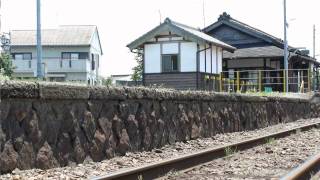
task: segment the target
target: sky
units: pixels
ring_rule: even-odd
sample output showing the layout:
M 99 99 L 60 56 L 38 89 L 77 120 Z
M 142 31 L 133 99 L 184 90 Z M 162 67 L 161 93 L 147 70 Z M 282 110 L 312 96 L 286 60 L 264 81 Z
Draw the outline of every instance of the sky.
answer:
M 132 73 L 132 69 L 135 65 L 134 56 L 126 46 L 128 44 L 156 26 L 167 17 L 173 20 L 190 26 L 202 28 L 215 22 L 221 13 L 226 12 L 234 18 L 275 36 L 283 39 L 283 0 L 45 0 L 41 0 L 42 14 L 42 29 L 54 28 L 60 25 L 97 25 L 101 41 L 104 54 L 101 58 L 101 74 L 106 77 L 112 74 L 128 74 Z M 320 21 L 319 0 L 287 0 L 287 19 L 289 24 L 288 35 L 288 41 L 291 46 L 298 47 L 307 47 L 312 55 L 313 29 L 313 24 L 316 24 L 316 54 L 320 54 Z M 2 0 L 1 15 L 1 31 L 7 32 L 11 30 L 30 29 L 36 29 L 36 0 Z M 205 5 L 203 14 L 203 1 Z

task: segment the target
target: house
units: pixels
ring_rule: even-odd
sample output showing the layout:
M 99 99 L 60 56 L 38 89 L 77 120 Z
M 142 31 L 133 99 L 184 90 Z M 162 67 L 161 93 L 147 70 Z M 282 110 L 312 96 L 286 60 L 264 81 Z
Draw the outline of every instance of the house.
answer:
M 65 26 L 61 26 L 56 29 L 48 29 L 42 30 L 42 46 L 43 52 L 42 61 L 46 79 L 53 81 L 71 81 L 84 82 L 92 85 L 97 83 L 99 75 L 100 58 L 103 53 L 102 50 L 97 27 L 89 25 L 69 25 Z M 19 78 L 32 78 L 36 77 L 37 65 L 36 30 L 13 30 L 11 33 L 11 49 L 10 49 L 13 60 L 13 64 L 15 67 L 13 76 Z
M 222 70 L 222 54 L 223 50 L 234 52 L 235 48 L 202 32 L 198 29 L 175 22 L 167 18 L 163 23 L 151 30 L 134 41 L 127 46 L 131 51 L 137 53 L 142 51 L 143 55 L 143 84 L 147 86 L 154 85 L 160 85 L 169 88 L 184 90 L 188 89 L 197 90 L 203 89 L 205 84 L 204 80 L 206 75 L 212 75 L 219 74 Z
M 256 70 L 264 70 L 262 75 L 263 77 L 263 82 L 265 86 L 272 86 L 273 90 L 283 91 L 283 79 L 280 78 L 283 77 L 284 61 L 284 42 L 280 39 L 260 30 L 233 18 L 228 13 L 223 13 L 218 19 L 218 21 L 203 29 L 205 33 L 237 48 L 237 49 L 234 53 L 224 52 L 223 57 L 223 71 L 228 71 L 225 75 L 227 77 L 232 78 L 236 77 L 235 71 L 247 71 L 241 73 L 241 79 L 257 79 L 258 74 Z M 293 91 L 297 91 L 298 82 L 297 81 L 298 77 L 304 77 L 307 73 L 306 69 L 311 69 L 316 73 L 320 63 L 308 55 L 308 51 L 303 51 L 289 46 L 288 69 L 292 69 L 288 71 L 290 89 Z M 303 82 L 307 82 L 306 78 Z M 252 80 L 256 83 L 256 80 Z
M 114 85 L 125 86 L 138 86 L 142 85 L 141 81 L 133 81 L 132 78 L 132 74 L 120 74 L 118 75 L 111 75 L 110 77 L 112 81 L 113 86 Z

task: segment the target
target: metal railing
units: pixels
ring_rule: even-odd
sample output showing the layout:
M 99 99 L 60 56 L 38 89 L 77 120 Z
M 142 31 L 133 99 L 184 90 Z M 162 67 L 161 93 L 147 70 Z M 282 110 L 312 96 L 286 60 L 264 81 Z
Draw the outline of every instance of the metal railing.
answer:
M 299 93 L 308 92 L 318 89 L 319 85 L 319 75 L 309 69 L 292 69 L 286 70 L 281 69 L 277 70 L 254 70 L 232 71 L 224 71 L 217 75 L 205 75 L 205 87 L 207 87 L 206 83 L 215 85 L 212 89 L 219 92 L 277 92 L 286 92 L 286 87 L 285 82 L 288 81 L 288 92 L 301 92 Z

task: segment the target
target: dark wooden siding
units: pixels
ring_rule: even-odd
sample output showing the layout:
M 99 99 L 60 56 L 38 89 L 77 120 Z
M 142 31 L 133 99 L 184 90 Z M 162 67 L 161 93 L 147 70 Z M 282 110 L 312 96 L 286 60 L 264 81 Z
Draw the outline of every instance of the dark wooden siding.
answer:
M 169 73 L 149 74 L 145 74 L 144 79 L 146 87 L 147 86 L 157 85 L 158 86 L 162 86 L 166 88 L 171 88 L 181 90 L 186 90 L 190 89 L 193 90 L 197 89 L 197 84 L 196 80 L 197 76 L 195 72 L 191 72 L 189 73 Z
M 146 87 L 147 86 L 161 86 L 167 88 L 171 88 L 181 90 L 203 90 L 218 91 L 219 89 L 218 82 L 213 80 L 206 80 L 204 76 L 208 75 L 211 77 L 215 76 L 216 77 L 218 76 L 217 75 L 205 73 L 199 73 L 193 72 L 189 72 L 191 73 L 169 73 L 149 74 L 145 74 L 145 79 L 144 79 Z M 197 80 L 198 77 L 198 82 Z
M 238 48 L 243 48 L 259 46 L 263 46 L 270 45 L 270 43 L 268 43 L 263 40 L 250 35 L 240 31 L 234 28 L 224 25 L 221 26 L 209 32 L 208 33 L 208 34 L 220 40 Z

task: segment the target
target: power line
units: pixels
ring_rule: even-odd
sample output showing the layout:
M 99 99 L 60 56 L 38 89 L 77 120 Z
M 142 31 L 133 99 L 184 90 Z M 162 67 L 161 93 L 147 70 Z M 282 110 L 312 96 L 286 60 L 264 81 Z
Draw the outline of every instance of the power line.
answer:
M 206 27 L 205 22 L 205 0 L 203 0 L 203 21 L 204 29 Z

